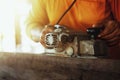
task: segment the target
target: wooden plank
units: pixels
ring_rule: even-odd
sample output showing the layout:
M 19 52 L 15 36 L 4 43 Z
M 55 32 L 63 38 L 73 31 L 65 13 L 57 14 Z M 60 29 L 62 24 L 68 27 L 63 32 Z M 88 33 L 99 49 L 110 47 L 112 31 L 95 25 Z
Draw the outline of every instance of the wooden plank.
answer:
M 113 80 L 119 80 L 120 78 L 120 60 L 103 59 L 99 58 L 92 58 L 94 59 L 88 58 L 70 58 L 66 57 L 50 56 L 37 54 L 17 53 L 19 54 L 13 53 L 0 53 L 0 80 L 8 80 L 9 77 L 9 80 L 83 80 L 94 80 L 97 78 L 98 78 L 97 80 L 106 80 L 106 79 Z M 104 79 L 103 79 L 103 77 L 106 78 Z

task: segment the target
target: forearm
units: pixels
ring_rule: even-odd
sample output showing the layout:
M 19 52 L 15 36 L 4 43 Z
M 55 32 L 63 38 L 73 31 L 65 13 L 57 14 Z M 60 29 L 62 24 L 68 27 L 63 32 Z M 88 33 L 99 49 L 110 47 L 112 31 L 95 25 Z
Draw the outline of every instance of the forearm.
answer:
M 32 25 L 27 25 L 26 28 L 26 33 L 28 37 L 32 40 L 36 42 L 39 42 L 42 29 L 45 27 L 43 26 L 42 26 L 35 24 L 30 24 Z

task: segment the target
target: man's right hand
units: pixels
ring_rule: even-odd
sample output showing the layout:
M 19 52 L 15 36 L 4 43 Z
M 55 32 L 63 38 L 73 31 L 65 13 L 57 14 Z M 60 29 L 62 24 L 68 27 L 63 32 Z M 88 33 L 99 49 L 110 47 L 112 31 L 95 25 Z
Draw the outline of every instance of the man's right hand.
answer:
M 52 25 L 46 25 L 44 29 L 42 30 L 40 38 L 40 43 L 41 43 L 43 47 L 48 48 L 45 43 L 45 35 L 48 33 L 53 32 L 54 28 L 54 26 Z

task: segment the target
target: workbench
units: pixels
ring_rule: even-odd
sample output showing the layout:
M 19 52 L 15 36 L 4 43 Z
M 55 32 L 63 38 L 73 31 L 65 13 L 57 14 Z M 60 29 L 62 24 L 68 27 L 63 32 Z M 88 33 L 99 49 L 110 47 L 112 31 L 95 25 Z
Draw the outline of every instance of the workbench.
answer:
M 23 53 L 14 53 L 16 52 L 11 53 L 5 52 L 1 52 L 0 55 L 0 80 L 120 80 L 120 60 L 116 60 L 101 58 L 72 58 L 68 57 L 50 56 L 42 54 Z

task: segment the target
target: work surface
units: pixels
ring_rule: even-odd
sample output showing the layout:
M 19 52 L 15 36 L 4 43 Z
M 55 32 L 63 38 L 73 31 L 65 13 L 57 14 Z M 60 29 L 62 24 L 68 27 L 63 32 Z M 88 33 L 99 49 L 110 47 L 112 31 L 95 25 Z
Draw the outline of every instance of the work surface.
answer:
M 120 60 L 101 59 L 100 58 L 98 59 L 94 58 L 94 59 L 87 58 L 83 59 L 79 58 L 69 58 L 61 57 L 49 56 L 37 54 L 33 54 L 13 53 L 2 53 L 1 51 L 0 56 L 0 80 L 120 80 Z

